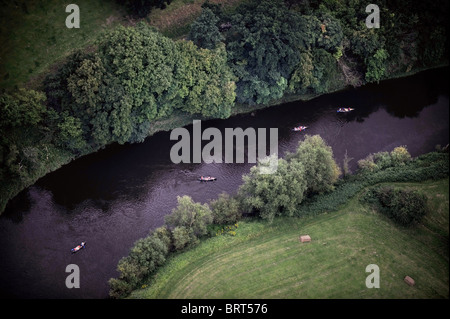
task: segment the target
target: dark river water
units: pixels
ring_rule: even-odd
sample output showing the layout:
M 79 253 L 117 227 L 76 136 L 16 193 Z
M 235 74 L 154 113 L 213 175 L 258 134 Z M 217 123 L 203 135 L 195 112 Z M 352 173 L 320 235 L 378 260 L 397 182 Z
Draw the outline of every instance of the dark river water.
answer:
M 170 132 L 160 132 L 139 145 L 112 145 L 101 151 L 79 159 L 42 178 L 34 185 L 20 193 L 9 205 L 0 219 L 0 297 L 7 298 L 106 298 L 108 294 L 108 279 L 117 276 L 116 268 L 118 260 L 127 254 L 135 241 L 147 235 L 149 231 L 164 224 L 164 217 L 175 207 L 177 195 L 190 195 L 195 201 L 206 202 L 224 191 L 234 194 L 241 183 L 242 174 L 247 173 L 253 164 L 172 164 L 169 151 L 176 142 L 169 139 Z M 449 140 L 449 101 L 447 76 L 448 68 L 427 71 L 411 77 L 393 80 L 323 96 L 308 102 L 294 102 L 259 111 L 252 115 L 239 115 L 226 120 L 202 121 L 202 128 L 215 127 L 224 132 L 225 128 L 278 128 L 280 156 L 294 150 L 305 134 L 319 134 L 332 148 L 337 162 L 341 165 L 345 152 L 354 159 L 351 163 L 354 171 L 357 160 L 377 151 L 391 151 L 395 146 L 406 145 L 413 156 L 433 150 L 437 144 L 446 145 Z M 80 270 L 80 288 L 68 289 L 65 284 L 68 264 L 77 264 Z M 201 183 L 196 179 L 201 175 L 211 175 L 219 178 L 215 183 Z M 87 241 L 87 248 L 71 255 L 70 249 L 82 241 Z M 354 107 L 355 111 L 348 114 L 335 113 L 338 107 Z M 307 132 L 293 132 L 291 128 L 298 125 L 308 125 Z

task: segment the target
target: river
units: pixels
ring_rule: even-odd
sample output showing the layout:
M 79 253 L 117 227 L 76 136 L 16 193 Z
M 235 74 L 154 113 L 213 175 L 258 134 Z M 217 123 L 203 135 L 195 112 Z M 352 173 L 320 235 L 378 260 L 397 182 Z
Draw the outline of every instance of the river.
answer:
M 170 149 L 177 142 L 169 140 L 170 132 L 159 132 L 138 145 L 112 145 L 103 150 L 76 160 L 42 178 L 11 201 L 0 220 L 0 298 L 108 298 L 108 279 L 117 276 L 116 267 L 121 257 L 127 255 L 134 242 L 165 222 L 164 217 L 175 207 L 177 195 L 190 195 L 195 201 L 204 202 L 217 197 L 222 191 L 234 194 L 242 181 L 241 176 L 249 171 L 252 164 L 173 164 L 170 159 Z M 445 146 L 449 139 L 449 101 L 447 75 L 448 67 L 424 72 L 410 77 L 386 81 L 322 96 L 307 102 L 293 102 L 258 111 L 253 114 L 235 116 L 226 120 L 214 120 L 202 122 L 202 128 L 215 127 L 224 132 L 225 128 L 278 128 L 279 156 L 294 150 L 305 134 L 320 134 L 332 148 L 337 162 L 341 165 L 346 151 L 351 158 L 351 169 L 356 170 L 356 161 L 374 152 L 390 151 L 397 146 L 405 144 L 413 157 L 433 150 L 437 144 Z M 77 264 L 80 270 L 80 288 L 68 289 L 65 284 L 68 264 Z M 211 175 L 219 178 L 215 183 L 201 183 L 196 179 L 201 175 Z M 74 255 L 69 250 L 82 241 L 87 241 L 87 248 Z M 338 107 L 354 107 L 356 111 L 346 114 L 335 113 Z M 298 125 L 308 125 L 307 132 L 293 132 L 291 128 Z

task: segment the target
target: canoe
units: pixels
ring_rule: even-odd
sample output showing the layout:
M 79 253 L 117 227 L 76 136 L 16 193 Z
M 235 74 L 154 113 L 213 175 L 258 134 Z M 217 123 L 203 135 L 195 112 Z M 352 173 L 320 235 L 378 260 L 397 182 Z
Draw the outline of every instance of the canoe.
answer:
M 304 126 L 301 126 L 293 128 L 293 131 L 302 131 L 306 129 L 308 127 Z
M 354 110 L 354 108 L 340 108 L 336 111 L 339 113 L 346 113 Z
M 80 250 L 84 248 L 85 248 L 86 242 L 81 242 L 81 244 L 71 249 L 71 252 L 74 253 L 75 253 Z
M 211 181 L 215 181 L 216 179 L 215 177 L 205 176 L 206 177 L 202 176 L 199 178 L 199 181 L 206 181 L 204 182 Z

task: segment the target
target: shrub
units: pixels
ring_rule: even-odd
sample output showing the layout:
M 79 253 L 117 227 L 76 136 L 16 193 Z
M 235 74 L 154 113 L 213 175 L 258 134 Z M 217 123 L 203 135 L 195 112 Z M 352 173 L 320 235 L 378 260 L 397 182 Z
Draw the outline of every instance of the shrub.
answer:
M 335 182 L 336 183 L 341 172 L 333 157 L 333 152 L 330 146 L 318 135 L 311 136 L 306 135 L 304 140 L 300 142 L 296 153 L 288 158 L 292 160 L 297 160 L 304 165 L 305 172 L 304 176 L 307 182 L 308 191 L 315 193 L 319 193 L 333 190 Z
M 192 234 L 198 237 L 205 235 L 207 232 L 207 228 L 208 224 L 211 224 L 213 219 L 211 211 L 207 204 L 195 203 L 190 196 L 186 195 L 182 197 L 178 196 L 178 204 L 176 208 L 172 210 L 171 214 L 165 217 L 166 224 L 170 227 L 175 228 L 179 226 L 182 226 L 186 228 L 190 234 Z
M 272 221 L 275 216 L 280 215 L 293 216 L 298 206 L 302 202 L 307 186 L 305 175 L 305 170 L 303 164 L 295 159 L 288 161 L 279 158 L 276 172 L 269 174 L 262 174 L 261 170 L 263 163 L 261 162 L 256 166 L 252 167 L 249 174 L 243 176 L 244 183 L 240 187 L 238 192 L 241 204 L 245 212 L 257 212 L 260 217 Z
M 403 226 L 408 226 L 412 224 L 420 222 L 426 213 L 427 199 L 425 195 L 414 190 L 410 189 L 405 189 L 395 188 L 391 186 L 375 187 L 368 191 L 364 197 L 364 201 L 374 204 L 377 210 L 394 220 L 397 223 Z
M 194 236 L 190 230 L 183 226 L 178 226 L 172 231 L 174 248 L 176 251 L 181 250 L 187 247 L 192 246 L 198 243 L 198 239 L 195 235 Z
M 239 202 L 235 198 L 231 197 L 227 193 L 223 192 L 225 193 L 220 194 L 218 198 L 210 202 L 210 206 L 212 211 L 213 223 L 218 224 L 228 224 L 237 222 L 240 219 L 241 215 L 239 208 Z
M 392 161 L 394 165 L 402 165 L 411 159 L 411 156 L 408 151 L 406 147 L 407 146 L 401 146 L 394 148 L 394 150 L 390 153 Z
M 156 271 L 159 267 L 165 263 L 169 249 L 165 242 L 159 239 L 157 235 L 150 235 L 135 242 L 128 256 L 121 259 L 118 264 L 117 270 L 120 274 L 118 278 L 112 278 L 109 280 L 110 290 L 109 295 L 114 298 L 119 298 L 129 293 L 147 276 Z
M 358 160 L 357 164 L 359 169 L 363 171 L 372 172 L 376 170 L 377 168 L 377 166 L 374 161 L 374 156 L 373 154 L 369 154 L 366 158 Z

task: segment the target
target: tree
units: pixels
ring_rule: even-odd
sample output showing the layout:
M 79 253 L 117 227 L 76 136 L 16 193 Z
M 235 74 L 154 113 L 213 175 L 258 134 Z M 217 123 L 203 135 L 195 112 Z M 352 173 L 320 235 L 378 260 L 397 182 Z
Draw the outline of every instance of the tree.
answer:
M 2 131 L 2 139 L 7 130 L 19 127 L 36 126 L 42 119 L 46 111 L 44 103 L 46 98 L 44 93 L 33 90 L 28 90 L 21 88 L 16 91 L 0 95 L 0 115 L 1 113 L 0 128 Z
M 226 118 L 230 116 L 236 95 L 235 90 L 234 76 L 227 64 L 227 57 L 225 48 L 222 44 L 214 50 L 210 50 L 198 48 L 190 41 L 182 41 L 177 43 L 180 54 L 176 66 L 175 77 L 178 86 L 177 91 L 181 102 L 181 109 L 192 114 L 200 114 L 206 117 L 211 117 Z
M 208 49 L 215 49 L 218 42 L 225 40 L 221 34 L 217 25 L 220 19 L 215 15 L 211 9 L 207 8 L 203 8 L 201 14 L 194 22 L 191 26 L 189 34 L 188 39 L 193 41 L 198 47 Z
M 110 289 L 109 296 L 116 298 L 122 297 L 130 292 L 147 276 L 155 272 L 159 267 L 165 263 L 167 255 L 169 251 L 168 245 L 156 235 L 151 235 L 136 241 L 130 251 L 129 255 L 121 259 L 118 264 L 117 270 L 120 274 L 118 278 L 111 278 L 109 281 Z
M 24 89 L 19 89 L 11 92 L 6 92 L 0 95 L 0 160 L 1 166 L 0 175 L 4 176 L 9 175 L 13 178 L 27 178 L 27 173 L 40 166 L 40 151 L 35 145 L 42 137 L 42 128 L 41 123 L 45 116 L 47 110 L 44 104 L 45 96 L 42 92 Z
M 232 26 L 228 33 L 227 44 L 228 59 L 233 71 L 239 79 L 236 90 L 238 101 L 242 103 L 257 104 L 267 103 L 273 99 L 281 98 L 287 87 L 287 80 L 290 76 L 293 69 L 299 62 L 299 49 L 304 48 L 311 42 L 305 30 L 306 20 L 300 14 L 287 9 L 282 1 L 272 1 L 264 0 L 259 2 L 251 1 L 241 6 L 231 20 Z
M 227 193 L 221 193 L 218 198 L 210 202 L 210 205 L 213 217 L 213 222 L 216 224 L 227 224 L 236 223 L 240 219 L 241 215 L 239 208 L 239 204 L 238 200 L 232 197 Z
M 386 61 L 388 57 L 387 51 L 383 49 L 378 49 L 373 56 L 368 58 L 366 63 L 367 65 L 367 69 L 365 77 L 368 82 L 378 82 L 385 76 L 386 70 Z
M 176 44 L 153 29 L 146 24 L 142 22 L 133 27 L 119 27 L 105 34 L 99 44 L 99 52 L 106 70 L 111 75 L 110 80 L 117 88 L 123 87 L 122 96 L 127 96 L 127 104 L 130 104 L 131 123 L 142 123 L 170 115 L 177 103 L 173 101 L 178 94 L 178 88 L 174 78 L 174 69 L 178 56 Z
M 186 227 L 182 226 L 178 226 L 174 228 L 172 232 L 174 249 L 177 251 L 181 250 L 188 246 L 196 244 L 198 241 L 197 237 L 194 236 Z
M 340 174 L 340 170 L 334 159 L 332 150 L 319 135 L 309 136 L 311 135 L 306 135 L 304 140 L 300 142 L 295 154 L 289 154 L 288 159 L 292 161 L 298 161 L 303 164 L 305 171 L 304 177 L 307 184 L 307 188 L 310 193 L 320 193 L 332 190 Z
M 62 121 L 56 125 L 58 126 L 59 132 L 57 140 L 58 145 L 59 145 L 73 151 L 84 149 L 86 142 L 83 137 L 83 131 L 81 127 L 81 120 L 75 117 L 69 115 L 65 111 L 62 116 Z
M 406 146 L 398 146 L 400 147 L 396 147 L 392 150 L 390 154 L 392 162 L 395 165 L 403 165 L 410 160 L 411 160 L 411 156 L 409 152 L 408 151 Z
M 156 236 L 147 236 L 147 237 L 137 240 L 131 250 L 129 256 L 131 259 L 136 261 L 137 265 L 145 269 L 143 276 L 147 275 L 153 272 L 160 266 L 165 262 L 166 257 L 168 253 L 168 249 L 167 245 Z
M 181 197 L 179 195 L 177 198 L 178 203 L 177 207 L 173 209 L 171 214 L 165 217 L 166 224 L 170 227 L 174 228 L 179 227 L 184 227 L 191 234 L 197 237 L 204 236 L 207 232 L 207 225 L 212 224 L 212 214 L 210 209 L 208 205 L 206 204 L 195 203 L 190 196 L 185 195 Z
M 298 206 L 303 200 L 307 185 L 304 177 L 305 173 L 303 164 L 297 161 L 287 161 L 279 158 L 276 172 L 272 174 L 261 174 L 260 166 L 265 164 L 260 162 L 257 166 L 252 167 L 249 174 L 243 176 L 243 183 L 238 192 L 244 210 L 248 212 L 256 211 L 261 218 L 272 221 L 275 216 L 282 215 L 291 216 L 295 213 Z
M 333 53 L 337 51 L 340 46 L 343 39 L 343 33 L 341 25 L 338 19 L 335 18 L 330 14 L 326 12 L 322 12 L 317 16 L 319 23 L 316 29 L 320 30 L 319 34 L 317 38 L 317 46 L 324 49 L 329 52 Z
M 313 71 L 314 70 L 313 57 L 311 50 L 307 50 L 300 53 L 299 63 L 294 70 L 291 76 L 289 83 L 289 91 L 295 93 L 306 93 L 307 89 L 313 86 L 317 86 L 317 80 L 314 76 Z

